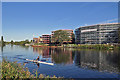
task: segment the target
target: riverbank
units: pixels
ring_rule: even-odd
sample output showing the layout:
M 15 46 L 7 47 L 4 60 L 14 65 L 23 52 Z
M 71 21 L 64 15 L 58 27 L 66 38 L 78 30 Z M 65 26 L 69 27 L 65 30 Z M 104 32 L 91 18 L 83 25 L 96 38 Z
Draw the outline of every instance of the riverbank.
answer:
M 28 69 L 29 68 L 25 68 L 19 63 L 15 62 L 11 62 L 7 60 L 3 59 L 2 64 L 2 79 L 9 79 L 7 78 L 11 79 L 9 78 L 14 79 L 28 78 L 44 78 L 42 80 L 46 79 L 45 80 L 47 79 L 45 78 L 49 78 L 49 80 L 53 80 L 51 79 L 56 78 L 60 80 L 61 80 L 61 79 L 54 76 L 52 77 L 43 75 L 43 74 L 38 75 L 38 73 L 36 70 L 35 75 L 30 73 Z
M 72 48 L 86 49 L 92 49 L 105 50 L 115 50 L 115 49 L 119 50 L 120 49 L 120 45 L 106 44 L 77 44 L 79 45 L 75 44 L 66 44 L 68 45 L 63 45 L 63 47 Z
M 30 44 L 26 44 L 23 46 L 27 46 L 38 47 L 45 47 L 58 48 L 71 48 L 84 49 L 91 49 L 104 50 L 120 50 L 120 44 L 64 44 L 60 46 L 61 45 L 56 46 L 55 44 L 45 44 L 41 43 L 37 44 L 39 43 L 34 44 L 28 43 Z M 20 44 L 13 44 L 16 45 L 22 45 Z
M 58 48 L 58 47 L 65 48 L 73 48 L 86 49 L 91 49 L 104 50 L 117 50 L 115 49 L 119 50 L 120 49 L 120 45 L 106 44 L 77 44 L 79 45 L 75 44 L 65 44 L 61 46 L 55 46 L 51 45 L 53 46 L 47 45 L 32 45 L 32 47 L 45 47 Z

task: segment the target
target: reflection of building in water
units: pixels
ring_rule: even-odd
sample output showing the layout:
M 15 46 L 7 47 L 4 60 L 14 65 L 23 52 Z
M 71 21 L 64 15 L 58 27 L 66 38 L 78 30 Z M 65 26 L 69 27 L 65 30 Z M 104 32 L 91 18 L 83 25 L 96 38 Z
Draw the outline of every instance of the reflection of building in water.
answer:
M 52 62 L 58 63 L 59 65 L 59 63 L 68 64 L 72 64 L 73 62 L 72 55 L 72 51 L 70 50 L 68 50 L 64 48 L 54 48 L 40 47 L 33 47 L 33 52 L 37 53 L 42 55 L 42 58 L 51 58 Z
M 42 54 L 42 57 L 45 58 L 50 58 L 51 56 L 51 50 L 52 49 L 48 48 L 43 47 L 45 48 L 39 47 L 33 47 L 33 52 L 37 53 Z
M 43 58 L 50 58 L 51 56 L 51 49 L 49 48 L 45 48 L 47 49 L 43 49 L 43 55 L 42 53 Z
M 70 51 L 64 48 L 51 48 L 51 52 L 52 56 L 50 57 L 52 57 L 52 61 L 56 63 L 57 64 L 72 64 L 73 62 L 72 55 L 72 51 Z
M 81 52 L 77 51 L 75 52 L 77 52 L 75 56 L 75 61 L 76 65 L 84 68 L 95 69 L 99 70 L 100 71 L 114 72 L 118 73 L 118 57 L 116 52 L 116 54 L 112 52 L 112 54 L 110 51 L 108 55 L 106 52 L 89 51 L 79 51 Z M 81 54 L 78 54 L 79 53 Z
M 43 50 L 38 47 L 33 47 L 33 52 L 41 54 L 44 53 L 41 51 Z

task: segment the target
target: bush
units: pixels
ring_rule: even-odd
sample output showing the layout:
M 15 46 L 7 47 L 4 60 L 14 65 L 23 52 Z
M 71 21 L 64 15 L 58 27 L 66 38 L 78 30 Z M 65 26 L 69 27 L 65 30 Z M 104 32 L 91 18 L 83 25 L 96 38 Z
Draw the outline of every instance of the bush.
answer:
M 48 79 L 51 80 L 52 78 L 57 78 L 58 79 L 57 77 L 54 76 L 53 77 L 50 77 L 50 76 L 44 76 L 43 74 L 41 74 L 38 76 L 38 72 L 36 70 L 35 75 L 32 74 L 29 72 L 28 68 L 23 68 L 23 66 L 20 63 L 17 63 L 17 61 L 16 62 L 10 62 L 7 60 L 6 59 L 3 59 L 3 61 L 2 61 L 2 79 L 7 79 L 8 78 L 8 79 L 20 79 L 20 78 L 43 78 L 43 80 L 45 79 Z M 50 79 L 51 78 L 51 79 Z

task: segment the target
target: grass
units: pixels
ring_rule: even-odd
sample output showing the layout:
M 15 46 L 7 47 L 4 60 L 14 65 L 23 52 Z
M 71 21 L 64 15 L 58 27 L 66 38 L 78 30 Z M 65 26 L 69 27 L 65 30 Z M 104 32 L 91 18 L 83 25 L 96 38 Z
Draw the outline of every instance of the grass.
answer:
M 67 47 L 77 48 L 84 49 L 92 49 L 105 50 L 114 49 L 118 49 L 119 51 L 120 47 L 120 46 L 109 45 L 105 44 L 93 44 L 95 45 L 82 44 L 76 45 L 78 44 L 68 44 L 64 46 Z
M 34 45 L 46 46 L 48 46 L 48 44 L 40 43 L 34 43 Z

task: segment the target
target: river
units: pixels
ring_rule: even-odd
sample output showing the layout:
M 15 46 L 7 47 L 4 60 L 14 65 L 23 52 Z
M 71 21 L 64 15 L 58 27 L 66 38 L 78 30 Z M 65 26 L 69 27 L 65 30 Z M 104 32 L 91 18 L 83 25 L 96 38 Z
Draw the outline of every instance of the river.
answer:
M 101 50 L 87 50 L 68 48 L 57 48 L 39 47 L 28 47 L 16 45 L 7 45 L 3 47 L 2 52 L 2 57 L 8 59 L 8 60 L 14 62 L 12 61 L 17 61 L 17 62 L 22 64 L 29 69 L 30 72 L 34 74 L 36 70 L 37 70 L 39 74 L 43 74 L 47 75 L 52 76 L 54 75 L 58 77 L 73 78 L 118 78 L 120 69 L 120 60 L 119 55 L 120 57 L 120 51 L 115 51 L 111 50 L 109 51 L 105 50 L 99 51 Z M 50 63 L 54 63 L 54 65 L 41 64 L 37 64 L 32 62 L 27 61 L 24 59 L 36 59 L 39 55 L 40 59 L 41 60 Z

